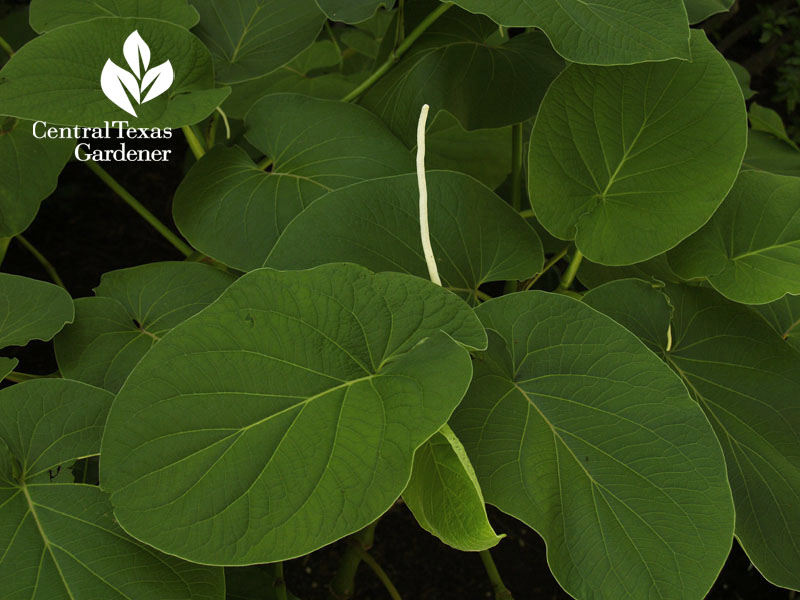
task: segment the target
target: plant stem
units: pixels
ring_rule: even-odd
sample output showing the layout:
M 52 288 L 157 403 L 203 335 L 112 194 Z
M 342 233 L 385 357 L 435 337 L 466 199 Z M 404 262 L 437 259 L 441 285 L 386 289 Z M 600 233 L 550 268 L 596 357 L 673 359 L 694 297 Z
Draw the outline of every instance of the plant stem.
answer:
M 231 132 L 230 125 L 229 121 L 225 112 L 218 106 L 215 110 L 222 118 L 226 131 L 226 140 L 230 140 L 231 136 Z
M 35 375 L 13 371 L 4 378 L 15 383 L 21 383 L 27 381 L 38 379 L 49 378 L 56 378 L 60 377 L 58 372 L 48 375 Z
M 568 267 L 563 276 L 557 290 L 559 292 L 568 290 L 571 286 L 575 278 L 584 255 L 576 248 Z
M 522 198 L 523 192 L 522 188 L 524 181 L 523 172 L 523 132 L 522 123 L 513 125 L 512 130 L 512 205 L 515 210 L 519 212 L 522 207 Z
M 568 247 L 566 247 L 548 260 L 545 264 L 541 272 L 527 282 L 523 288 L 524 292 L 530 290 L 541 277 L 564 257 L 568 251 Z
M 496 600 L 514 600 L 512 595 L 503 582 L 499 572 L 489 550 L 484 550 L 479 553 L 493 588 Z
M 274 574 L 274 580 L 275 596 L 277 600 L 287 600 L 287 590 L 283 574 L 283 562 L 278 562 L 273 564 Z
M 442 4 L 428 15 L 403 41 L 382 65 L 369 77 L 356 88 L 346 95 L 342 100 L 346 102 L 349 102 L 357 98 L 386 74 L 392 67 L 408 50 L 419 37 L 440 17 L 453 5 L 449 4 Z
M 265 156 L 257 165 L 257 168 L 261 170 L 265 170 L 271 166 L 273 165 L 273 159 Z
M 358 567 L 362 558 L 355 548 L 359 547 L 365 550 L 372 546 L 378 519 L 361 531 L 350 536 L 348 548 L 340 561 L 336 574 L 329 587 L 330 595 L 334 600 L 347 600 L 353 597 L 355 586 L 355 578 Z
M 519 212 L 520 216 L 524 218 L 531 218 L 535 216 L 534 210 L 530 209 L 526 209 L 528 210 L 523 210 Z
M 82 160 L 104 183 L 118 195 L 180 252 L 188 258 L 194 251 L 146 208 L 129 193 L 128 191 L 97 163 L 87 158 L 81 153 L 83 157 Z
M 333 31 L 329 21 L 326 19 L 324 26 L 327 34 L 328 34 L 340 57 L 340 65 L 342 61 L 342 49 Z
M 402 600 L 402 599 L 398 591 L 386 573 L 373 557 L 365 550 L 357 545 L 356 550 L 362 560 L 367 564 L 382 583 L 393 600 Z
M 219 119 L 219 113 L 214 112 L 210 121 L 209 126 L 206 131 L 205 140 L 205 146 L 209 149 L 213 147 L 215 142 L 216 136 L 216 132 Z
M 198 160 L 206 153 L 202 143 L 195 133 L 191 126 L 183 126 L 182 130 L 186 138 L 190 148 L 196 159 Z
M 54 267 L 47 258 L 26 239 L 23 235 L 20 234 L 15 237 L 20 243 L 42 266 L 48 274 L 54 283 L 65 289 L 67 289 L 63 281 L 58 274 Z
M 0 48 L 1 48 L 7 53 L 9 57 L 12 57 L 14 53 L 13 49 L 7 41 L 1 36 L 0 37 Z

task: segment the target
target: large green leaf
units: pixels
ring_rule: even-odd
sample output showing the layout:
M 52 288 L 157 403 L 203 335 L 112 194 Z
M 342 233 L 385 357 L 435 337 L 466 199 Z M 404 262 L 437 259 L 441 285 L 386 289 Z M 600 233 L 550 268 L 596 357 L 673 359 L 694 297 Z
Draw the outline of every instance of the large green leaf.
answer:
M 373 115 L 359 106 L 289 94 L 265 96 L 253 106 L 246 119 L 248 141 L 274 160 L 271 172 L 260 171 L 243 150 L 236 147 L 215 149 L 195 164 L 177 190 L 173 208 L 176 225 L 195 248 L 230 266 L 245 271 L 262 266 L 275 241 L 289 222 L 314 200 L 330 191 L 359 181 L 414 171 L 413 161 L 405 146 Z
M 753 307 L 773 328 L 776 332 L 794 348 L 800 351 L 800 296 L 796 296 L 786 295 L 781 299 L 768 304 Z
M 658 354 L 670 344 L 671 333 L 669 324 L 672 316 L 672 308 L 662 290 L 664 284 L 653 284 L 640 279 L 626 279 L 614 280 L 613 284 L 603 285 L 588 291 L 581 300 L 593 308 L 609 316 L 633 333 L 653 351 Z
M 599 0 L 592 2 L 581 0 L 505 0 L 501 2 L 487 2 L 483 0 L 453 0 L 456 4 L 472 12 L 486 14 L 496 22 L 509 27 L 539 27 L 547 34 L 556 50 L 569 61 L 588 64 L 607 65 L 628 64 L 647 61 L 659 61 L 674 58 L 689 59 L 691 55 L 688 44 L 689 34 L 686 11 L 682 0 Z
M 454 115 L 466 130 L 502 127 L 524 121 L 534 116 L 547 87 L 563 67 L 563 62 L 553 51 L 545 36 L 539 32 L 525 33 L 510 40 L 496 36 L 497 28 L 487 19 L 467 14 L 462 11 L 450 10 L 434 24 L 399 63 L 363 95 L 360 102 L 381 117 L 409 147 L 413 146 L 417 122 L 422 104 L 430 104 L 432 116 L 443 109 Z
M 232 275 L 200 263 L 175 262 L 171 263 L 155 263 L 104 274 L 95 298 L 82 298 L 75 301 L 76 317 L 74 324 L 66 327 L 55 339 L 55 349 L 60 370 L 63 376 L 103 388 L 116 393 L 132 369 L 152 346 L 171 329 L 215 300 L 235 279 Z
M 95 18 L 112 16 L 121 17 L 134 17 L 151 18 L 171 22 L 186 28 L 190 28 L 198 23 L 199 16 L 196 10 L 188 4 L 188 0 L 31 0 L 30 9 L 30 21 L 32 28 L 40 34 L 60 26 L 90 20 Z
M 187 563 L 160 553 L 129 538 L 113 520 L 107 495 L 95 486 L 49 482 L 48 470 L 98 452 L 103 425 L 113 396 L 107 392 L 74 381 L 50 379 L 28 382 L 0 391 L 0 586 L 4 598 L 18 600 L 68 600 L 96 598 L 127 600 L 222 600 L 225 594 L 222 570 Z
M 774 584 L 797 589 L 800 585 L 800 551 L 796 541 L 800 535 L 800 454 L 800 404 L 800 354 L 791 348 L 748 308 L 728 301 L 712 290 L 667 284 L 666 293 L 674 309 L 671 327 L 671 348 L 662 344 L 659 353 L 682 378 L 693 396 L 706 413 L 723 447 L 736 510 L 736 535 L 753 563 Z M 613 315 L 627 327 L 636 331 L 640 319 L 654 319 L 653 313 L 645 317 L 643 310 Z M 627 282 L 613 282 L 591 293 L 617 299 Z M 661 310 L 661 330 L 669 324 Z M 664 304 L 668 301 L 663 295 L 651 290 Z
M 244 275 L 208 308 L 173 329 L 140 362 L 122 387 L 109 415 L 102 447 L 101 482 L 111 494 L 117 519 L 130 534 L 168 553 L 209 564 L 240 565 L 281 560 L 307 553 L 366 526 L 388 509 L 402 492 L 409 479 L 414 451 L 446 422 L 468 386 L 471 374 L 468 349 L 485 346 L 485 332 L 470 308 L 461 299 L 428 281 L 395 272 L 375 275 L 356 265 L 339 264 L 286 273 L 263 268 Z
M 495 546 L 503 537 L 496 534 L 488 520 L 483 497 L 476 475 L 462 444 L 449 427 L 445 427 L 432 437 L 416 451 L 411 478 L 403 494 L 404 501 L 422 527 L 449 545 L 461 551 L 481 551 Z
M 279 239 L 265 264 L 278 269 L 302 269 L 333 262 L 354 262 L 375 271 L 399 271 L 427 278 L 428 272 L 421 243 L 418 201 L 419 196 L 416 176 L 412 174 L 363 182 L 331 193 L 316 201 L 292 222 Z M 443 285 L 475 302 L 479 285 L 489 281 L 526 279 L 540 271 L 543 264 L 543 252 L 538 237 L 524 219 L 490 190 L 469 176 L 447 171 L 428 172 L 429 222 L 432 245 Z
M 103 127 L 107 121 L 128 121 L 131 127 L 151 127 L 174 128 L 198 122 L 213 112 L 229 93 L 229 88 L 214 88 L 213 70 L 210 53 L 198 39 L 184 28 L 168 22 L 153 19 L 108 17 L 59 27 L 33 40 L 17 51 L 0 72 L 0 114 L 70 126 Z M 132 103 L 132 107 L 137 116 L 133 116 L 108 99 L 101 88 L 101 75 L 109 59 L 121 70 L 127 70 L 128 64 L 122 52 L 125 41 L 136 31 L 151 51 L 150 66 L 159 66 L 168 60 L 174 71 L 174 80 L 167 92 L 142 104 Z
M 294 93 L 331 100 L 338 100 L 345 96 L 356 85 L 351 79 L 334 72 L 326 72 L 334 65 L 339 65 L 342 59 L 339 49 L 329 40 L 323 40 L 315 43 L 291 62 L 262 77 L 233 85 L 231 94 L 222 106 L 229 116 L 242 119 L 257 100 L 268 94 L 283 93 Z
M 74 317 L 74 309 L 72 300 L 68 293 L 61 287 L 48 283 L 15 275 L 0 273 L 0 348 L 8 346 L 22 346 L 35 339 L 48 341 L 68 323 L 72 322 Z
M 536 120 L 530 146 L 529 179 L 531 201 L 537 218 L 550 233 L 562 239 L 575 239 L 579 249 L 590 259 L 601 264 L 622 265 L 643 261 L 667 250 L 701 227 L 715 211 L 731 188 L 740 169 L 746 143 L 746 116 L 741 90 L 728 64 L 699 30 L 692 35 L 692 62 L 677 61 L 608 68 L 570 65 L 550 87 Z
M 610 267 L 584 260 L 580 265 L 578 276 L 579 281 L 585 286 L 590 289 L 611 281 L 621 279 L 636 278 L 653 282 L 669 282 L 678 283 L 682 280 L 670 269 L 666 256 L 662 254 L 643 262 L 621 267 Z
M 0 127 L 0 237 L 12 237 L 26 230 L 37 214 L 41 201 L 52 193 L 56 188 L 58 177 L 70 157 L 75 144 L 74 140 L 50 139 L 37 139 L 33 134 L 31 122 L 8 119 L 5 127 Z
M 191 0 L 200 14 L 200 24 L 195 30 L 211 51 L 216 69 L 218 82 L 235 83 L 260 77 L 289 62 L 314 42 L 324 23 L 325 17 L 314 0 L 228 0 L 223 8 L 216 0 Z
M 736 0 L 684 0 L 688 14 L 689 22 L 693 24 L 700 22 L 715 14 L 728 11 Z
M 469 453 L 487 501 L 538 530 L 548 545 L 548 564 L 561 585 L 574 597 L 616 600 L 648 598 L 702 598 L 713 583 L 731 548 L 734 515 L 722 452 L 707 419 L 676 376 L 632 334 L 606 316 L 569 297 L 534 291 L 508 295 L 482 304 L 476 311 L 489 332 L 489 350 L 476 358 L 474 382 L 450 423 Z
M 373 16 L 379 7 L 391 7 L 394 0 L 315 0 L 330 20 L 349 23 L 358 23 L 366 20 Z
M 743 169 L 765 171 L 788 176 L 800 177 L 800 151 L 784 141 L 768 133 L 751 129 L 749 133 L 747 151 L 743 163 Z
M 731 300 L 747 304 L 764 304 L 778 299 L 787 294 L 800 294 L 800 178 L 790 177 L 755 171 L 745 171 L 740 176 L 729 196 L 706 225 L 668 254 L 669 266 L 684 279 L 705 278 L 718 291 Z
M 493 190 L 504 182 L 511 171 L 512 149 L 511 127 L 465 131 L 456 118 L 445 111 L 440 111 L 426 133 L 426 166 L 430 169 L 453 170 L 471 175 Z

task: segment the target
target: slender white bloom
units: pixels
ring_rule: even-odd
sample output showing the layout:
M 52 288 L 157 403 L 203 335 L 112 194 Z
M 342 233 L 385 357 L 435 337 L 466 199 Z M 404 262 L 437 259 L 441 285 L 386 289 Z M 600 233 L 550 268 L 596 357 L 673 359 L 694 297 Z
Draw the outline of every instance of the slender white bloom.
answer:
M 438 285 L 442 286 L 432 248 L 430 236 L 428 217 L 428 195 L 425 170 L 425 140 L 426 126 L 429 109 L 429 105 L 425 104 L 422 108 L 419 120 L 417 134 L 417 156 L 416 160 L 419 194 L 420 229 L 422 245 L 430 279 Z

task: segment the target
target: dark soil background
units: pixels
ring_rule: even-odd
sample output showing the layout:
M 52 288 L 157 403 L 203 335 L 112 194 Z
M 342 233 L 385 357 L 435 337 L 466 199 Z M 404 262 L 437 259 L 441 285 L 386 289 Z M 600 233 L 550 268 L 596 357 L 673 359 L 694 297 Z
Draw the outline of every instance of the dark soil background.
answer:
M 38 217 L 25 236 L 52 262 L 74 297 L 88 296 L 106 271 L 164 260 L 182 260 L 182 256 L 81 164 L 71 162 L 62 173 L 58 191 L 44 202 Z M 398 504 L 381 519 L 371 553 L 387 572 L 406 600 L 483 600 L 493 596 L 479 556 L 454 551 L 420 528 L 404 505 Z M 516 600 L 546 600 L 568 598 L 548 570 L 544 544 L 536 533 L 509 516 L 490 507 L 490 518 L 497 531 L 508 535 L 493 552 L 498 568 Z M 169 141 L 159 141 L 153 148 L 173 147 L 173 160 L 169 163 L 107 163 L 102 165 L 161 220 L 173 227 L 170 202 L 184 171 L 186 147 L 180 131 Z M 755 73 L 751 87 L 760 92 L 756 100 L 777 110 L 789 121 L 797 116 L 788 114 L 784 104 L 770 101 L 778 53 L 769 56 L 758 41 L 758 32 L 752 25 L 756 2 L 743 2 L 735 13 L 712 19 L 706 27 L 716 39 L 724 39 L 740 27 L 752 27 L 730 42 L 725 54 L 743 63 L 750 59 Z M 754 568 L 737 544 L 708 598 L 715 600 L 790 600 L 798 594 L 772 586 Z M 346 542 L 340 542 L 286 564 L 286 578 L 290 589 L 304 600 L 326 599 L 326 586 L 334 573 Z M 57 370 L 51 343 L 35 342 L 24 348 L 7 349 L 2 355 L 18 357 L 21 372 L 46 375 Z M 46 272 L 18 243 L 12 242 L 2 266 L 2 271 L 48 280 Z M 358 572 L 356 600 L 385 600 L 390 598 L 378 580 L 364 564 Z M 0 17 L 4 7 L 28 4 L 23 0 L 0 0 Z M 781 1 L 757 3 L 785 6 L 798 3 Z M 147 147 L 141 146 L 129 140 L 128 147 Z

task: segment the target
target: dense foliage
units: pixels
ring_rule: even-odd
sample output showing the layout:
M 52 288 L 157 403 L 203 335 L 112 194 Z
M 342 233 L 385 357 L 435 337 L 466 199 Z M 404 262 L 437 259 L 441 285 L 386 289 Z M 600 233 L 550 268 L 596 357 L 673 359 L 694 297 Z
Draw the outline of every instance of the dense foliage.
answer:
M 25 244 L 51 273 L 54 283 L 0 272 L 0 378 L 13 383 L 0 390 L 0 598 L 11 600 L 203 600 L 289 598 L 281 563 L 350 536 L 330 597 L 352 598 L 354 571 L 363 560 L 381 577 L 393 599 L 400 594 L 366 550 L 378 519 L 401 498 L 421 527 L 459 551 L 481 553 L 498 600 L 527 592 L 506 589 L 489 549 L 504 542 L 487 517 L 487 502 L 541 534 L 551 571 L 566 592 L 579 599 L 704 598 L 737 540 L 757 569 L 775 586 L 800 590 L 800 151 L 776 112 L 753 101 L 743 67 L 725 59 L 698 24 L 731 8 L 733 0 L 452 0 L 153 0 L 31 0 L 28 27 L 15 12 L 0 26 L 0 263 L 10 243 Z M 84 164 L 187 258 L 107 272 L 91 297 L 73 299 L 48 261 L 23 237 L 70 159 Z M 165 160 L 186 173 L 171 202 L 177 233 L 156 218 L 105 170 L 102 161 Z M 13 350 L 34 340 L 53 341 L 59 372 L 47 378 L 21 373 Z M 187 139 L 187 158 L 132 150 L 143 137 L 156 147 L 176 129 Z M 785 87 L 780 100 L 796 105 L 796 92 Z M 798 29 L 794 13 L 775 25 Z

